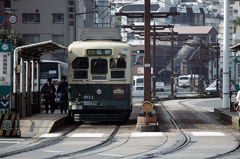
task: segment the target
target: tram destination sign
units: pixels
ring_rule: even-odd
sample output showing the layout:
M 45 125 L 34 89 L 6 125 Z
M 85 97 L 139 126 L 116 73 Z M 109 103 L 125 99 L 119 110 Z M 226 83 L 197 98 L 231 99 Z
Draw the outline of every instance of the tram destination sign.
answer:
M 107 55 L 111 55 L 112 54 L 112 50 L 110 49 L 88 49 L 87 51 L 87 55 L 92 56 L 98 56 Z

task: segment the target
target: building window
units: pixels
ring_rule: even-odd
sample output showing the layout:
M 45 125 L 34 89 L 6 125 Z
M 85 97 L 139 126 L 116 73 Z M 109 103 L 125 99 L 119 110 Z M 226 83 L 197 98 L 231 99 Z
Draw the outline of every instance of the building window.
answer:
M 52 22 L 55 23 L 64 23 L 64 14 L 60 13 L 53 13 L 52 16 Z
M 40 13 L 22 13 L 22 22 L 25 23 L 40 23 Z
M 69 19 L 73 19 L 74 15 L 73 17 L 73 14 L 69 14 Z
M 238 14 L 238 10 L 234 10 L 234 14 Z
M 64 35 L 52 35 L 52 41 L 62 45 L 64 45 Z
M 69 5 L 74 5 L 74 1 L 73 0 L 69 0 Z
M 23 38 L 27 44 L 31 44 L 40 42 L 40 35 L 22 35 Z
M 215 13 L 219 10 L 216 9 L 211 10 Z
M 74 12 L 74 8 L 73 7 L 69 7 L 69 12 Z

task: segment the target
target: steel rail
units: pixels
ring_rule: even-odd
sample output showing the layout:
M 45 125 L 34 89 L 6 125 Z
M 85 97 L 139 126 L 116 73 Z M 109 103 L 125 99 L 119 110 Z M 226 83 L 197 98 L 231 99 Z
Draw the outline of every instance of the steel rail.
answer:
M 190 135 L 189 135 L 182 130 L 179 124 L 176 120 L 176 119 L 171 111 L 161 103 L 163 109 L 165 110 L 164 113 L 169 118 L 173 125 L 178 131 L 180 135 L 180 139 L 178 139 L 174 145 L 172 145 L 164 150 L 162 151 L 149 154 L 144 155 L 140 157 L 135 158 L 137 159 L 141 158 L 139 159 L 152 158 L 161 157 L 165 155 L 173 153 L 180 150 L 184 148 L 191 142 L 191 138 Z
M 179 150 L 184 148 L 185 147 L 191 142 L 191 138 L 190 135 L 189 135 L 181 129 L 181 126 L 179 124 L 171 111 L 172 110 L 170 110 L 162 104 L 162 107 L 167 111 L 164 111 L 167 116 L 169 116 L 171 121 L 176 128 L 179 132 L 181 135 L 181 142 L 175 147 L 160 152 L 160 155 L 164 155 L 175 152 L 175 151 L 179 151 Z
M 104 147 L 112 143 L 112 142 L 120 127 L 120 125 L 117 125 L 114 130 L 109 136 L 108 138 L 99 144 L 95 145 L 85 149 L 73 152 L 60 155 L 57 155 L 52 157 L 46 158 L 49 159 L 54 159 L 58 158 L 71 157 L 75 156 L 79 154 L 88 152 Z
M 5 157 L 12 156 L 18 154 L 35 150 L 45 147 L 53 145 L 64 139 L 66 135 L 70 133 L 76 129 L 76 128 L 80 126 L 78 125 L 75 126 L 66 132 L 61 135 L 57 137 L 51 138 L 47 140 L 33 146 L 30 146 L 22 148 L 15 150 L 8 150 L 10 151 L 0 153 L 0 158 Z
M 217 156 L 210 157 L 207 159 L 212 159 L 221 157 L 229 155 L 232 153 L 240 150 L 240 137 L 235 134 L 230 130 L 226 128 L 225 128 L 214 121 L 213 120 L 202 113 L 200 112 L 198 112 L 194 110 L 188 106 L 182 103 L 185 101 L 180 101 L 179 103 L 183 106 L 189 110 L 194 114 L 199 117 L 213 124 L 219 128 L 221 129 L 228 134 L 229 134 L 234 138 L 237 143 L 237 146 L 233 149 L 227 152 L 221 154 L 215 155 Z

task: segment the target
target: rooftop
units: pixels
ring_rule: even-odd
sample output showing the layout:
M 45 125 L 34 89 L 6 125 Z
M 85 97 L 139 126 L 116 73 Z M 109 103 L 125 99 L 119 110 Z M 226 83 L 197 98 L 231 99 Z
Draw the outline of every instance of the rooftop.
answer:
M 193 35 L 207 35 L 205 34 L 213 35 L 217 35 L 218 33 L 216 29 L 212 26 L 175 26 L 173 31 L 176 32 L 178 32 L 179 35 L 187 34 L 190 35 L 188 34 Z M 165 29 L 161 32 L 169 32 L 169 29 Z

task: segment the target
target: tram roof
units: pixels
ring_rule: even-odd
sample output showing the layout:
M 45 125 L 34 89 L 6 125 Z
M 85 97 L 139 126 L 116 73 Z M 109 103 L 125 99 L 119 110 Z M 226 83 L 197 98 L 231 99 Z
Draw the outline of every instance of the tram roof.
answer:
M 33 44 L 27 45 L 26 45 L 19 47 L 16 48 L 15 51 L 17 50 L 18 52 L 18 56 L 22 58 L 31 59 L 33 58 L 38 59 L 44 54 L 47 53 L 54 51 L 60 50 L 62 49 L 66 49 L 66 47 L 51 41 L 47 41 L 43 42 Z
M 116 28 L 111 28 L 107 27 L 109 28 L 83 28 L 80 39 L 84 41 L 89 40 L 108 40 L 121 41 L 121 36 L 119 30 Z

